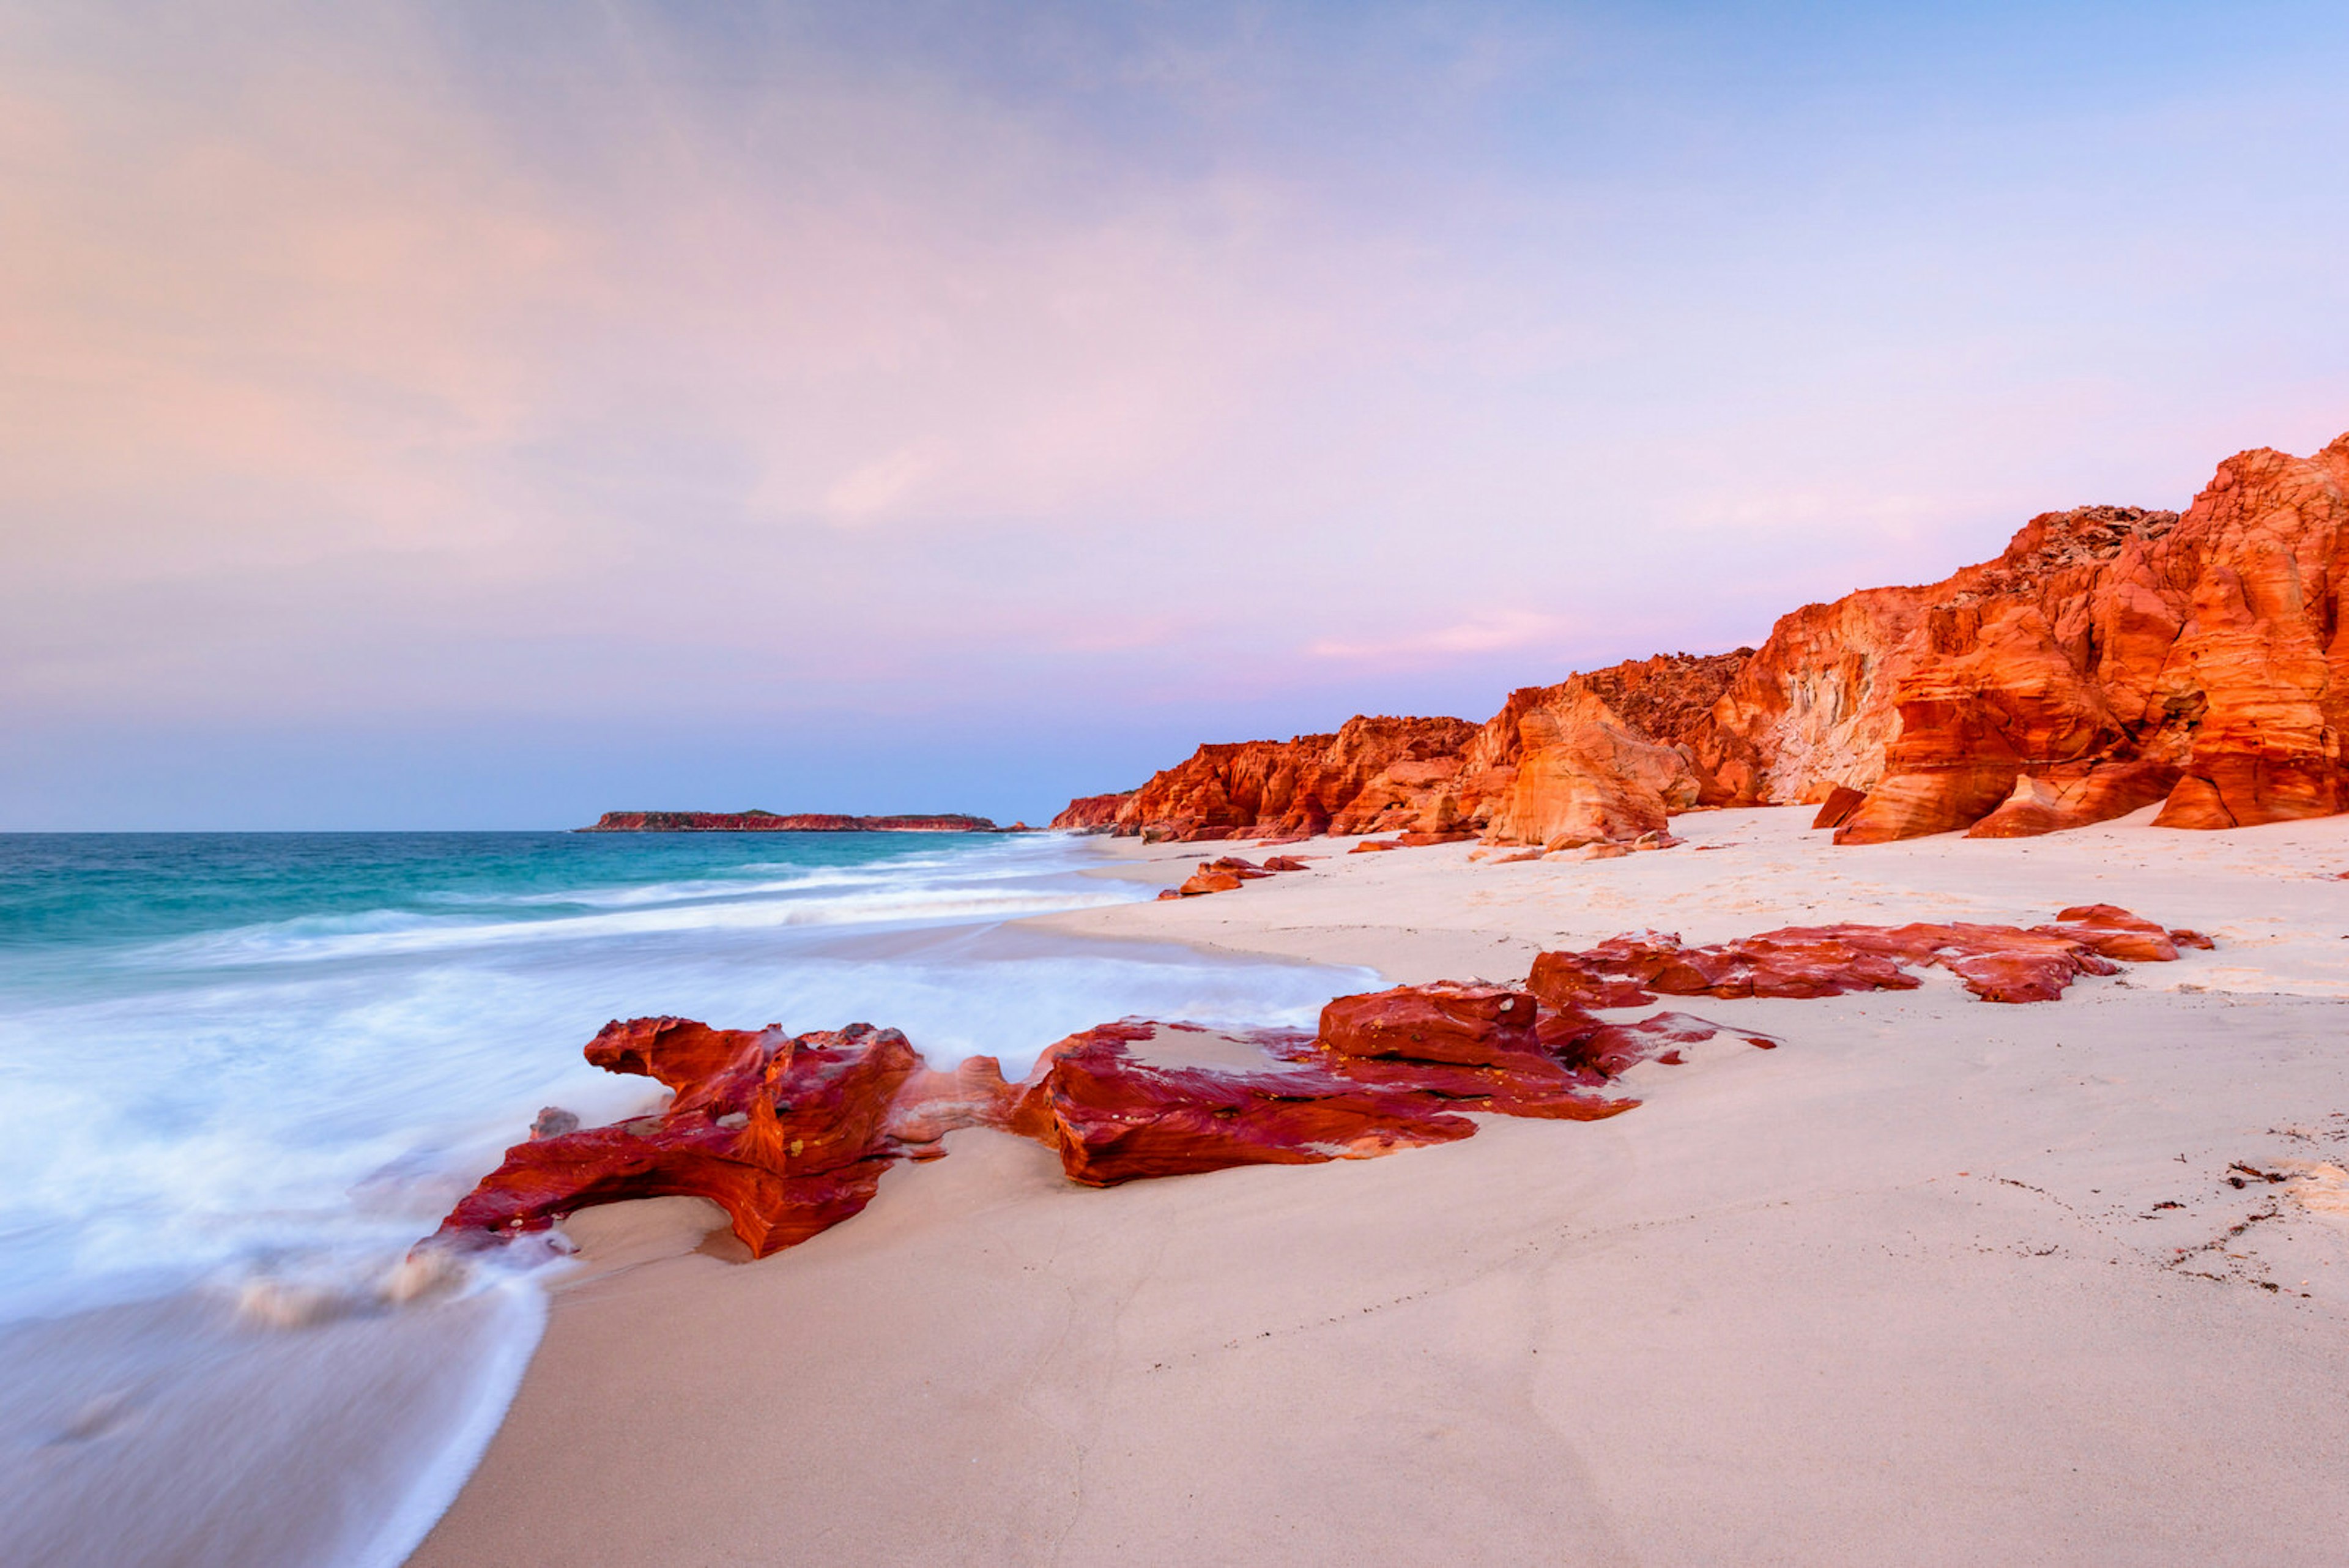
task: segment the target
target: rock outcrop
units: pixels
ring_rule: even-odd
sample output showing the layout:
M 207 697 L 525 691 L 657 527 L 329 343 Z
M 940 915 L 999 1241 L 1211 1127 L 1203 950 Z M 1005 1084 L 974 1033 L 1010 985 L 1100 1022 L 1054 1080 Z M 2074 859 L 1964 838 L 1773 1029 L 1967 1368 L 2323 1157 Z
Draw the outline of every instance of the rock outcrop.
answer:
M 1191 841 L 1375 831 L 1368 823 L 1391 815 L 1413 815 L 1406 826 L 1419 826 L 1409 803 L 1437 791 L 1458 776 L 1475 728 L 1461 720 L 1357 717 L 1334 734 L 1299 736 L 1288 741 L 1203 745 L 1186 763 L 1154 775 L 1120 807 L 1114 827 L 1119 833 Z
M 1870 588 L 1785 615 L 1761 648 L 1706 658 L 1661 655 L 1519 691 L 1484 726 L 1452 719 L 1354 719 L 1336 734 L 1210 747 L 1154 778 L 1116 810 L 1113 831 L 1185 839 L 1294 834 L 1477 831 L 1492 841 L 1563 846 L 1634 839 L 1690 805 L 1823 803 L 1838 844 L 1864 844 L 1962 829 L 1982 837 L 2029 836 L 2105 820 L 2159 803 L 2157 826 L 2217 828 L 2349 810 L 2341 735 L 2349 728 L 2349 639 L 2340 604 L 2349 568 L 2349 435 L 2310 458 L 2257 450 L 2228 460 L 2186 513 L 2095 505 L 2032 518 L 1996 558 L 1926 587 Z
M 1524 987 L 1440 982 L 1332 999 L 1316 1031 L 1211 1032 L 1132 1019 L 1078 1033 L 1046 1049 L 1017 1089 L 988 1057 L 970 1057 L 951 1073 L 927 1070 L 902 1033 L 861 1023 L 793 1037 L 780 1030 L 720 1030 L 667 1016 L 609 1023 L 585 1049 L 588 1061 L 609 1071 L 649 1076 L 674 1092 L 663 1109 L 609 1127 L 581 1130 L 571 1114 L 551 1107 L 445 1220 L 432 1241 L 459 1248 L 487 1246 L 544 1228 L 582 1206 L 657 1196 L 706 1196 L 726 1210 L 735 1233 L 756 1257 L 792 1246 L 861 1211 L 895 1160 L 939 1157 L 947 1132 L 983 1126 L 1033 1138 L 1056 1151 L 1069 1179 L 1092 1186 L 1247 1165 L 1365 1158 L 1474 1135 L 1467 1111 L 1583 1121 L 1619 1114 L 1638 1103 L 1613 1092 L 1613 1080 L 1640 1061 L 1680 1062 L 1680 1047 L 1725 1033 L 1764 1050 L 1777 1041 L 1672 1012 L 1628 1022 L 1600 1020 L 1599 1011 L 1648 1005 L 1660 995 L 1802 998 L 1918 985 L 1907 964 L 1941 965 L 1986 1001 L 2053 1001 L 2078 976 L 2114 973 L 2120 962 L 2164 961 L 2209 940 L 2103 904 L 2063 909 L 2052 924 L 2028 929 L 1961 923 L 1793 928 L 1702 948 L 1654 933 L 1619 937 L 1590 950 L 1541 953 Z M 1221 1060 L 1185 1059 L 1180 1045 L 1212 1038 Z
M 2174 932 L 2111 905 L 2094 905 L 2062 909 L 2054 923 L 2027 929 L 1973 923 L 1915 923 L 1894 927 L 1844 925 L 1788 928 L 1713 946 L 1688 947 L 1671 934 L 1623 936 L 1587 950 L 1542 952 L 1534 965 L 1526 988 L 1538 1002 L 1552 1008 L 1633 1006 L 1663 995 L 1809 999 L 1867 990 L 1915 989 L 1920 982 L 1906 965 L 1942 967 L 1986 1002 L 2023 1002 L 2055 1000 L 2077 977 L 2116 973 L 2116 961 L 2175 961 L 2179 944 L 2208 946 L 2196 932 Z
M 1578 1009 L 1542 1011 L 1529 993 L 1501 987 L 1438 984 L 1335 999 L 1324 1011 L 1318 1033 L 1268 1030 L 1218 1037 L 1253 1048 L 1264 1064 L 1247 1071 L 1150 1061 L 1133 1050 L 1190 1027 L 1132 1021 L 1090 1029 L 1050 1047 L 1022 1093 L 1010 1129 L 1057 1148 L 1069 1179 L 1095 1186 L 1253 1164 L 1298 1164 L 1373 1157 L 1474 1135 L 1465 1111 L 1584 1121 L 1621 1114 L 1639 1103 L 1608 1092 L 1610 1080 L 1640 1061 L 1673 1056 L 1680 1046 L 1723 1033 L 1722 1026 L 1681 1015 L 1609 1025 Z M 1749 1044 L 1770 1049 L 1771 1036 L 1739 1033 Z
M 1130 790 L 1077 798 L 1050 820 L 1050 829 L 1083 833 L 1107 833 L 1114 830 L 1121 809 L 1138 792 Z
M 1006 830 L 987 818 L 957 814 L 858 816 L 827 814 L 781 815 L 755 809 L 740 813 L 668 812 L 607 812 L 595 824 L 577 832 L 936 832 L 986 833 L 1028 830 L 1023 824 Z
M 1667 812 L 1696 804 L 1704 788 L 1683 742 L 1752 653 L 1744 649 L 1716 656 L 1662 655 L 1514 692 L 1499 714 L 1479 726 L 1454 718 L 1357 717 L 1333 734 L 1208 745 L 1123 799 L 1112 826 L 1116 833 L 1190 841 L 1325 834 L 1479 835 L 1512 842 L 1578 843 L 1633 836 L 1662 826 Z M 1090 816 L 1101 796 L 1072 804 L 1064 816 Z
M 1213 861 L 1200 861 L 1195 873 L 1176 888 L 1163 889 L 1157 897 L 1162 899 L 1183 898 L 1239 889 L 1248 880 L 1262 879 L 1282 872 L 1306 869 L 1306 863 L 1292 857 L 1272 857 L 1258 864 L 1236 856 L 1224 856 Z
M 2033 518 L 1998 558 L 1924 588 L 1874 590 L 1787 617 L 1731 689 L 1696 743 L 1701 761 L 1742 800 L 1822 799 L 1837 784 L 1866 791 L 1868 798 L 1837 830 L 1837 843 L 1869 843 L 1964 827 L 1978 836 L 2022 836 L 2111 818 L 2160 801 L 2158 826 L 2216 827 L 2331 814 L 2349 805 L 2338 741 L 2349 711 L 2349 643 L 2341 637 L 2340 596 L 2349 561 L 2349 436 L 2308 459 L 2260 449 L 2228 460 L 2186 514 L 2096 506 Z
M 861 1210 L 874 1194 L 881 1173 L 897 1158 L 930 1153 L 947 1129 L 1007 1117 L 1013 1095 L 990 1059 L 972 1058 L 954 1074 L 928 1073 L 902 1033 L 862 1024 L 793 1037 L 774 1027 L 761 1031 L 716 1030 L 693 1021 L 664 1017 L 611 1023 L 585 1048 L 588 1062 L 609 1071 L 649 1076 L 676 1092 L 665 1110 L 612 1126 L 534 1137 L 508 1150 L 505 1161 L 452 1210 L 440 1230 L 442 1240 L 467 1244 L 543 1229 L 578 1207 L 631 1199 L 678 1195 L 709 1198 L 728 1211 L 735 1234 L 760 1257 L 810 1237 Z

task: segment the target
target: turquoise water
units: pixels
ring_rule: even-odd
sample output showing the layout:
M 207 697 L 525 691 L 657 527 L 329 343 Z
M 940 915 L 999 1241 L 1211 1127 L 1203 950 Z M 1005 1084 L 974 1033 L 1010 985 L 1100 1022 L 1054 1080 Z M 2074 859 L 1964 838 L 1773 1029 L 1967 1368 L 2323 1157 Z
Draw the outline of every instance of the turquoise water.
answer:
M 0 836 L 0 1441 L 31 1459 L 0 1471 L 0 1562 L 395 1563 L 444 1503 L 493 1426 L 536 1334 L 535 1286 L 500 1273 L 406 1304 L 399 1259 L 546 1104 L 599 1121 L 636 1113 L 657 1090 L 587 1068 L 579 1049 L 607 1019 L 660 1013 L 802 1031 L 862 1020 L 900 1027 L 936 1064 L 990 1053 L 1016 1077 L 1043 1045 L 1081 1027 L 1130 1013 L 1229 1022 L 1302 1023 L 1361 973 L 1203 959 L 1174 947 L 1079 942 L 1012 925 L 1019 916 L 1143 898 L 1133 884 L 1081 875 L 1098 852 L 1061 836 L 547 834 Z M 220 1525 L 223 1488 L 249 1512 L 266 1498 L 297 1524 L 327 1491 L 340 1497 L 332 1520 L 276 1546 Z M 345 1432 L 303 1372 L 332 1340 L 332 1363 L 376 1392 L 367 1420 Z M 303 1451 L 346 1454 L 326 1477 Z M 134 1511 L 146 1535 L 109 1533 Z

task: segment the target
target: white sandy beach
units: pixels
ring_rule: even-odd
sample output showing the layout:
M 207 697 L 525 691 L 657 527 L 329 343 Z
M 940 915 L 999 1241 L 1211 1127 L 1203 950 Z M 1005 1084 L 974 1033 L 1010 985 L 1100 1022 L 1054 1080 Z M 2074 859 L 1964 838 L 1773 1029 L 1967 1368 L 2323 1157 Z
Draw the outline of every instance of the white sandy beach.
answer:
M 1974 1001 L 1937 971 L 1921 990 L 1804 1002 L 1672 1000 L 1664 1004 L 1779 1036 L 1771 1053 L 1717 1038 L 1684 1065 L 1635 1068 L 1640 1109 L 1593 1125 L 1490 1118 L 1470 1140 L 1379 1159 L 1076 1189 L 1044 1148 L 984 1130 L 951 1134 L 950 1158 L 894 1170 L 864 1216 L 760 1264 L 695 1249 L 719 1211 L 682 1199 L 587 1211 L 570 1222 L 585 1250 L 502 1431 L 415 1564 L 1258 1563 L 2340 1563 L 2349 1492 L 2333 1457 L 2349 1446 L 2349 817 L 2204 835 L 2153 830 L 2139 817 L 2048 838 L 1832 848 L 1803 808 L 1689 814 L 1681 848 L 1596 862 L 1472 863 L 1472 845 L 1346 857 L 1346 840 L 1293 845 L 1313 867 L 1222 895 L 1046 917 L 1052 929 L 1373 966 L 1395 981 L 1523 975 L 1534 952 L 1651 926 L 1706 941 L 1812 920 L 2045 920 L 2065 904 L 2106 901 L 2216 937 L 2218 950 L 2080 983 L 2057 1003 L 2005 1007 Z M 1229 846 L 1102 844 L 1109 872 L 1171 882 Z M 2235 1162 L 2294 1179 L 2228 1184 Z

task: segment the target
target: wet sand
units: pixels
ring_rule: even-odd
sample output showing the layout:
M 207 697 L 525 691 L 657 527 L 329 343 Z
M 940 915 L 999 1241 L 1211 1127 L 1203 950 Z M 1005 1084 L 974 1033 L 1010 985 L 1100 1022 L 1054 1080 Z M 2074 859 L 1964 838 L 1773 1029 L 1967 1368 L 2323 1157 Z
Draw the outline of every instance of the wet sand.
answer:
M 1534 950 L 1652 926 L 1703 941 L 1809 919 L 2045 919 L 2062 904 L 2104 900 L 2214 934 L 2220 949 L 2079 984 L 2059 1003 L 1980 1003 L 1938 972 L 1920 991 L 1804 1002 L 1673 1002 L 1785 1042 L 1767 1054 L 1723 1039 L 1630 1075 L 1641 1108 L 1595 1125 L 1491 1119 L 1468 1141 L 1356 1163 L 1243 1169 L 1098 1191 L 1068 1186 L 1044 1149 L 983 1130 L 952 1134 L 948 1159 L 892 1172 L 867 1213 L 796 1250 L 746 1266 L 697 1248 L 717 1211 L 682 1199 L 587 1212 L 571 1221 L 588 1266 L 558 1289 L 546 1339 L 480 1470 L 413 1560 L 417 1564 L 1410 1561 L 1643 1563 L 2337 1562 L 2349 1486 L 2328 1459 L 2349 1439 L 2349 819 L 2199 836 L 2124 823 L 2049 839 L 1831 849 L 1797 811 L 1682 816 L 1686 847 L 1599 862 L 1472 863 L 1468 846 L 1331 858 L 1233 894 L 1045 918 L 1050 929 L 1372 965 L 1397 980 L 1522 974 Z M 1114 874 L 1171 881 L 1224 846 L 1104 846 Z M 2229 1184 L 2238 1162 L 2292 1179 Z
M 0 1561 L 14 1568 L 292 1568 L 326 1563 L 394 1568 L 440 1513 L 494 1432 L 540 1331 L 543 1305 L 533 1290 L 483 1276 L 401 1306 L 345 1289 L 244 1302 L 213 1288 L 13 1325 L 0 1338 L 0 1361 L 12 1370 L 0 1420 Z

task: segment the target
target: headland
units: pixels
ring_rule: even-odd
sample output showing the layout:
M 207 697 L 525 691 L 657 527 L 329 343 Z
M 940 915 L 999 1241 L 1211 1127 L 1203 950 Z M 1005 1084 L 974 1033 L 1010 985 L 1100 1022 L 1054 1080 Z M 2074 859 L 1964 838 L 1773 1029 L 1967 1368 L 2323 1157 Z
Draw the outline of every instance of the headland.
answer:
M 616 811 L 605 813 L 596 823 L 574 831 L 662 833 L 699 832 L 819 832 L 991 833 L 1029 831 L 1023 823 L 1002 828 L 988 818 L 960 814 L 909 815 L 866 816 L 819 813 L 779 814 L 755 808 L 737 813 L 676 811 Z

